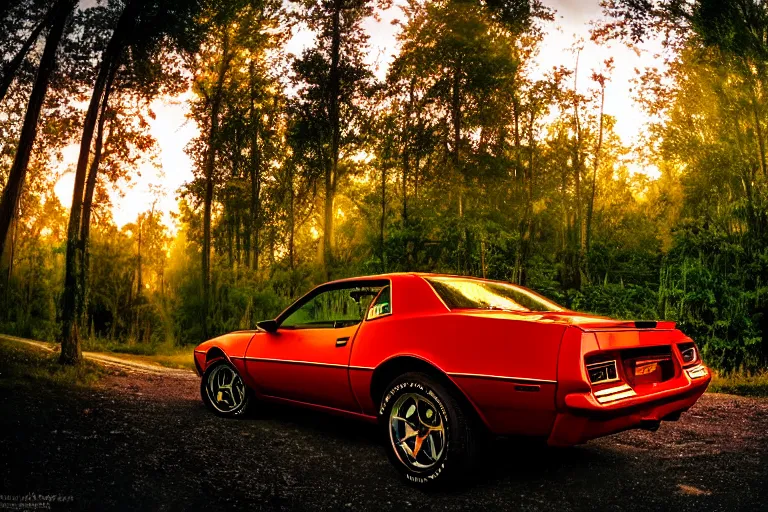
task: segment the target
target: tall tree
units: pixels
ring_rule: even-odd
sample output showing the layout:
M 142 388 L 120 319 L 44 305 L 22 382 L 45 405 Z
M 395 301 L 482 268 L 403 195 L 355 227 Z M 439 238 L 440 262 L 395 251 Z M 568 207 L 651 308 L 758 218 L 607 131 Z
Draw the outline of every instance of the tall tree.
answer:
M 78 160 L 76 165 L 72 204 L 69 222 L 66 256 L 65 283 L 62 301 L 62 347 L 60 362 L 67 364 L 77 363 L 81 359 L 78 323 L 84 312 L 84 290 L 79 286 L 88 242 L 80 237 L 88 234 L 88 229 L 82 229 L 83 218 L 90 219 L 83 211 L 84 205 L 91 207 L 90 198 L 85 196 L 87 173 L 94 133 L 101 108 L 108 99 L 104 96 L 117 70 L 124 62 L 126 47 L 130 46 L 132 56 L 145 67 L 151 68 L 158 60 L 152 57 L 183 50 L 194 40 L 192 26 L 198 10 L 198 1 L 187 0 L 171 4 L 150 0 L 127 0 L 121 6 L 119 18 L 100 59 L 91 97 L 84 121 Z M 156 93 L 157 78 L 166 74 L 161 64 L 155 71 L 155 80 L 146 80 L 139 86 Z M 98 163 L 93 172 L 98 170 Z
M 225 241 L 224 249 L 232 264 L 242 261 L 242 254 L 245 250 L 246 266 L 257 270 L 261 246 L 262 188 L 266 164 L 272 156 L 272 139 L 275 101 L 280 88 L 267 55 L 285 38 L 285 31 L 280 25 L 283 6 L 274 0 L 250 2 L 233 0 L 215 12 L 212 30 L 206 43 L 194 58 L 198 72 L 194 81 L 194 90 L 197 95 L 192 115 L 204 132 L 187 148 L 195 161 L 196 180 L 190 190 L 202 203 L 202 293 L 204 332 L 208 331 L 209 316 L 213 313 L 211 306 L 212 251 L 218 238 Z M 214 226 L 213 206 L 218 200 L 223 206 L 222 222 Z
M 55 67 L 57 50 L 64 31 L 65 27 L 75 5 L 75 0 L 59 0 L 56 5 L 54 19 L 48 34 L 27 109 L 13 165 L 0 202 L 0 255 L 3 253 L 9 230 L 22 189 L 36 136 L 40 114 L 48 88 L 50 79 Z
M 369 0 L 324 0 L 319 2 L 304 0 L 299 3 L 302 8 L 300 16 L 317 35 L 315 46 L 306 50 L 294 64 L 294 80 L 299 88 L 299 102 L 302 107 L 302 118 L 305 123 L 314 127 L 305 131 L 318 139 L 323 148 L 318 164 L 322 165 L 324 197 L 323 218 L 322 261 L 328 276 L 332 273 L 333 254 L 334 200 L 339 183 L 344 176 L 344 167 L 340 165 L 341 151 L 350 149 L 356 138 L 356 129 L 361 121 L 361 96 L 368 85 L 371 75 L 363 61 L 368 36 L 362 28 L 362 22 L 373 14 L 376 3 Z
M 587 253 L 589 253 L 591 246 L 592 228 L 592 224 L 597 187 L 597 178 L 601 160 L 601 155 L 604 138 L 604 115 L 606 84 L 609 79 L 609 75 L 613 67 L 613 59 L 608 59 L 605 63 L 605 71 L 600 73 L 594 72 L 591 79 L 598 84 L 599 88 L 598 93 L 599 97 L 598 134 L 592 165 L 593 169 L 591 183 L 591 191 L 587 211 L 585 244 Z
M 456 235 L 454 272 L 472 272 L 474 267 L 472 226 L 483 213 L 483 188 L 476 185 L 482 176 L 498 175 L 504 169 L 511 169 L 513 187 L 518 188 L 522 176 L 521 99 L 524 80 L 520 78 L 523 62 L 538 39 L 532 36 L 529 41 L 520 35 L 529 28 L 535 14 L 529 2 L 521 2 L 515 15 L 496 2 L 493 7 L 464 1 L 410 2 L 406 10 L 407 20 L 399 36 L 403 46 L 391 69 L 389 83 L 398 86 L 404 112 L 410 112 L 410 97 L 419 97 L 429 111 L 435 135 L 431 152 L 442 168 L 440 179 L 451 182 L 446 199 L 437 208 L 450 206 L 453 231 Z M 510 165 L 492 165 L 510 157 L 506 134 L 510 132 L 515 146 Z M 481 139 L 478 144 L 473 140 L 479 133 Z M 405 127 L 411 122 L 406 118 Z
M 62 309 L 62 334 L 61 338 L 62 348 L 59 362 L 66 364 L 75 364 L 81 360 L 80 337 L 78 325 L 83 313 L 83 291 L 79 289 L 78 280 L 80 273 L 82 253 L 80 246 L 81 223 L 83 216 L 82 208 L 84 200 L 84 191 L 93 135 L 109 77 L 115 72 L 111 71 L 118 66 L 125 40 L 134 28 L 141 5 L 141 0 L 128 0 L 101 59 L 98 73 L 85 118 L 80 145 L 80 152 L 76 168 L 72 204 L 69 222 L 66 261 L 65 282 Z
M 210 106 L 209 125 L 207 136 L 207 149 L 204 167 L 205 186 L 204 197 L 203 242 L 202 260 L 204 315 L 203 333 L 207 335 L 208 330 L 207 323 L 207 316 L 210 310 L 211 234 L 211 220 L 214 195 L 214 168 L 216 161 L 219 134 L 220 112 L 223 99 L 224 87 L 232 57 L 229 28 L 225 27 L 222 33 L 220 47 L 221 55 L 215 80 L 212 84 L 213 89 L 210 94 L 206 94 Z

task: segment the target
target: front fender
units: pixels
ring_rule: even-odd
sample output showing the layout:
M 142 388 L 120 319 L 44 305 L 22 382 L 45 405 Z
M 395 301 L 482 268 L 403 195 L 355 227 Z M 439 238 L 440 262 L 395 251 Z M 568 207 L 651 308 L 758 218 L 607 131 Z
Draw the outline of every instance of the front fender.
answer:
M 243 377 L 248 378 L 245 374 L 244 359 L 248 345 L 257 331 L 236 331 L 238 332 L 229 333 L 204 342 L 197 346 L 194 350 L 194 354 L 195 364 L 198 374 L 202 375 L 207 368 L 210 362 L 216 359 L 221 355 L 234 365 Z

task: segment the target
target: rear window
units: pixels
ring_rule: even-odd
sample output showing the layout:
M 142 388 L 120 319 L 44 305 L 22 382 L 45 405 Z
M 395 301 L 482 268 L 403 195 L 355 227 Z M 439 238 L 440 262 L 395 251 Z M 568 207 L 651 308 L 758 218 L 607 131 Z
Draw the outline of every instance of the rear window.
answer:
M 563 307 L 527 289 L 510 284 L 463 278 L 447 277 L 430 277 L 426 280 L 450 309 L 476 309 L 501 310 L 523 312 L 551 312 L 566 311 Z

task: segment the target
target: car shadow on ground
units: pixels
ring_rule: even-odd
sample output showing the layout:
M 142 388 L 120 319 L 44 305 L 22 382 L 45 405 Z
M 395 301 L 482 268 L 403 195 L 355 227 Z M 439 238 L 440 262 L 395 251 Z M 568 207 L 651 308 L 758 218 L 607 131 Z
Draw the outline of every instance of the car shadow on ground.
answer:
M 246 420 L 273 420 L 291 424 L 296 428 L 331 437 L 341 441 L 364 443 L 379 446 L 381 442 L 380 436 L 381 432 L 378 425 L 355 419 L 314 410 L 307 408 L 274 403 L 260 403 L 257 410 L 249 414 Z
M 606 465 L 611 459 L 596 449 L 586 449 L 582 446 L 558 448 L 548 446 L 545 439 L 537 438 L 487 436 L 483 441 L 477 470 L 461 484 L 452 486 L 448 492 L 462 492 L 479 483 L 513 479 L 521 481 L 545 478 L 555 470 L 566 468 L 574 471 Z M 381 456 L 385 457 L 384 440 L 381 428 L 375 424 L 304 408 L 274 403 L 264 403 L 242 420 L 248 422 L 273 421 L 288 425 L 313 435 L 326 437 L 340 443 L 358 445 L 363 448 L 379 451 Z

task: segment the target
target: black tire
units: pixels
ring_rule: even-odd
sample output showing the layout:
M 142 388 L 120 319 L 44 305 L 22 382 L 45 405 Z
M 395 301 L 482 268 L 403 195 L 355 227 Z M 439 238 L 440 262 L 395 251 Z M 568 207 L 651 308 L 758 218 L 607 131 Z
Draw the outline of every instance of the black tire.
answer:
M 401 474 L 412 484 L 423 488 L 443 485 L 469 475 L 475 466 L 478 458 L 478 446 L 474 421 L 469 411 L 464 411 L 458 399 L 444 386 L 427 374 L 414 372 L 404 374 L 391 382 L 387 387 L 380 404 L 379 419 L 389 459 Z
M 202 377 L 200 390 L 202 399 L 206 406 L 216 414 L 223 417 L 232 418 L 242 417 L 248 412 L 253 401 L 252 393 L 246 385 L 234 366 L 225 359 L 221 359 L 209 365 Z M 216 387 L 218 381 L 224 383 L 224 388 Z M 215 378 L 217 382 L 211 382 Z

